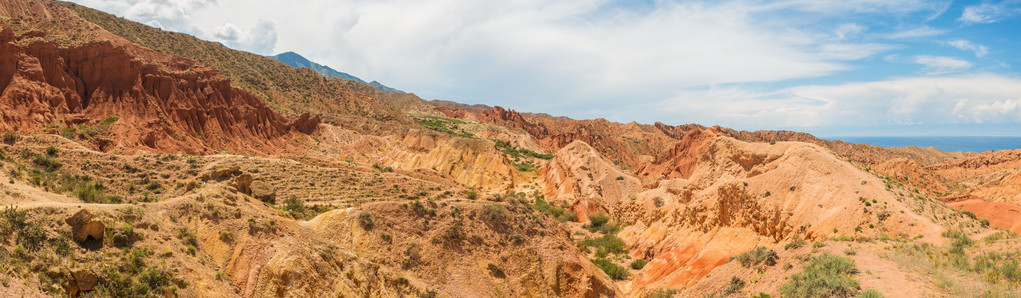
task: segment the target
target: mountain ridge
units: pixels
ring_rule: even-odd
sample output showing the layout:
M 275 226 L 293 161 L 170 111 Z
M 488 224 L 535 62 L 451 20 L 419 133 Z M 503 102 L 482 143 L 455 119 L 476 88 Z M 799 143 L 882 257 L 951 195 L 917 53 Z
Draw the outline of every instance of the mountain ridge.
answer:
M 321 75 L 326 77 L 346 79 L 356 81 L 362 83 L 367 83 L 359 78 L 350 74 L 338 71 L 328 66 L 322 65 L 311 61 L 297 53 L 290 51 L 286 52 L 271 56 L 268 57 L 275 60 L 280 61 L 293 67 L 301 67 L 308 68 Z

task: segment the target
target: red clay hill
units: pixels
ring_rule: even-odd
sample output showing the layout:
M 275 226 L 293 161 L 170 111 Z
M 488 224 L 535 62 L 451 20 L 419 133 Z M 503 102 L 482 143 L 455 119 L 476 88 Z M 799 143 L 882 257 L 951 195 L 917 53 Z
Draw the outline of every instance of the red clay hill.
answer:
M 269 108 L 264 101 L 240 89 L 232 87 L 230 81 L 221 76 L 212 68 L 181 57 L 166 55 L 133 44 L 85 22 L 62 6 L 31 1 L 4 1 L 0 6 L 4 15 L 13 16 L 10 25 L 0 23 L 0 130 L 47 130 L 84 139 L 98 149 L 144 150 L 161 152 L 204 153 L 223 151 L 246 153 L 258 152 L 273 153 L 289 147 L 292 132 L 311 133 L 317 128 L 319 121 L 308 116 L 285 118 Z M 49 22 L 54 18 L 60 18 L 62 22 Z

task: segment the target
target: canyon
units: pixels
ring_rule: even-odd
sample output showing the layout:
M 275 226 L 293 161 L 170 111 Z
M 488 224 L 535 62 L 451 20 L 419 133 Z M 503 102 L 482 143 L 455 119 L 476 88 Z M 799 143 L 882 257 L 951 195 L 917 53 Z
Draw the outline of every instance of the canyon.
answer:
M 889 148 L 820 139 L 805 133 L 786 131 L 739 131 L 718 126 L 617 123 L 602 119 L 580 120 L 494 107 L 423 100 L 412 93 L 383 92 L 363 82 L 321 76 L 313 71 L 177 33 L 160 30 L 67 2 L 11 0 L 0 3 L 0 202 L 0 230 L 11 236 L 0 242 L 0 253 L 12 261 L 0 264 L 1 294 L 27 296 L 174 296 L 263 297 L 355 296 L 376 297 L 657 297 L 790 295 L 796 277 L 832 255 L 858 264 L 847 291 L 902 296 L 1019 295 L 1018 248 L 1021 225 L 1021 150 L 969 153 L 913 147 Z

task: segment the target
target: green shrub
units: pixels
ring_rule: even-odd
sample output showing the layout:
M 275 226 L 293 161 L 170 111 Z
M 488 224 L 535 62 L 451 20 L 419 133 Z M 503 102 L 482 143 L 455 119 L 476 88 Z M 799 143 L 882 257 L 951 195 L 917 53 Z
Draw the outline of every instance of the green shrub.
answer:
M 324 205 L 314 205 L 312 206 L 306 205 L 304 201 L 292 196 L 292 197 L 284 201 L 281 209 L 283 210 L 294 219 L 307 220 L 313 218 L 319 214 L 328 211 L 330 208 Z
M 502 278 L 506 277 L 505 273 L 504 272 L 501 268 L 496 265 L 492 263 L 489 263 L 487 267 L 487 268 L 490 272 L 491 275 L 498 278 Z
M 57 148 L 53 146 L 49 146 L 45 148 L 45 151 L 46 155 L 51 156 L 56 156 L 59 152 L 58 148 Z
M 537 198 L 530 208 L 559 219 L 565 213 L 565 209 L 559 207 L 546 201 L 541 198 Z
M 608 234 L 601 237 L 592 239 L 587 239 L 583 241 L 584 245 L 596 248 L 596 256 L 603 257 L 610 254 L 619 254 L 626 253 L 626 243 L 618 237 L 612 234 Z
M 942 236 L 952 239 L 951 240 L 949 251 L 951 253 L 959 255 L 964 255 L 964 248 L 968 247 L 974 244 L 974 241 L 968 237 L 966 233 L 960 230 L 947 230 L 942 233 Z
M 961 213 L 972 219 L 977 219 L 977 216 L 972 212 L 968 211 L 964 211 Z
M 762 264 L 766 266 L 773 266 L 777 264 L 778 256 L 776 252 L 763 246 L 761 246 L 731 258 L 731 260 L 736 260 L 744 267 L 748 268 Z
M 374 224 L 372 214 L 366 211 L 363 211 L 359 213 L 358 218 L 358 222 L 361 227 L 365 230 L 371 230 L 374 226 Z
M 504 205 L 496 203 L 488 203 L 481 209 L 481 219 L 491 228 L 498 231 L 504 231 L 509 227 L 512 216 Z
M 813 258 L 804 268 L 803 272 L 792 275 L 790 281 L 780 287 L 780 294 L 786 297 L 851 297 L 857 295 L 860 290 L 860 285 L 853 275 L 859 272 L 852 260 L 844 257 L 835 256 L 826 252 Z
M 478 194 L 477 192 L 473 190 L 470 190 L 466 192 L 466 198 L 470 200 L 475 200 L 478 198 Z
M 33 160 L 33 163 L 43 168 L 48 172 L 54 172 L 62 166 L 62 163 L 52 157 L 48 155 L 41 154 L 37 154 Z
M 33 222 L 27 224 L 18 234 L 18 244 L 30 251 L 37 251 L 43 247 L 43 246 L 48 240 L 46 232 L 39 224 Z
M 807 242 L 803 239 L 801 237 L 797 237 L 791 242 L 785 245 L 784 248 L 785 250 L 796 249 L 801 247 L 807 244 Z
M 645 298 L 668 298 L 673 297 L 676 293 L 677 295 L 678 291 L 674 289 L 659 289 L 657 290 L 652 292 L 646 295 Z
M 569 211 L 567 211 L 557 218 L 558 221 L 563 222 L 574 221 L 577 217 L 577 213 Z
M 19 139 L 20 141 L 20 137 L 16 132 L 12 131 L 7 131 L 1 135 L 0 136 L 0 141 L 1 139 L 3 143 L 10 145 L 14 145 Z
M 114 245 L 118 247 L 126 247 L 131 246 L 138 237 L 132 226 L 124 222 L 118 229 L 114 231 L 112 238 Z
M 96 288 L 96 295 L 106 297 L 151 297 L 164 296 L 167 291 L 173 292 L 178 288 L 186 288 L 189 284 L 182 279 L 177 277 L 178 269 L 153 266 L 147 266 L 145 260 L 150 255 L 147 250 L 139 248 L 127 254 L 119 264 L 113 264 L 103 269 L 101 275 L 105 279 Z
M 883 298 L 884 296 L 883 294 L 876 290 L 872 289 L 868 289 L 864 291 L 857 297 L 862 298 Z
M 616 280 L 625 280 L 628 276 L 628 270 L 621 266 L 615 264 L 611 261 L 607 259 L 603 258 L 597 258 L 590 261 L 612 278 Z
M 0 218 L 2 218 L 2 229 L 4 234 L 9 234 L 23 230 L 28 225 L 27 216 L 27 211 L 19 209 L 16 207 L 9 206 L 4 208 L 2 212 L 0 212 Z
M 307 209 L 304 201 L 298 199 L 294 197 L 291 197 L 283 202 L 284 204 L 283 209 L 289 212 L 296 214 L 303 214 Z
M 234 241 L 234 237 L 232 233 L 228 231 L 222 231 L 221 230 L 219 239 L 224 242 L 229 243 Z
M 746 285 L 746 282 L 739 278 L 733 275 L 728 286 L 724 292 L 724 296 L 730 295 L 736 293 Z
M 988 220 L 986 219 L 980 219 L 979 221 L 981 226 L 984 227 L 989 227 L 990 224 Z
M 639 270 L 643 268 L 648 262 L 647 260 L 643 259 L 636 259 L 630 263 L 630 267 L 635 270 Z
M 597 228 L 602 226 L 609 222 L 610 218 L 606 215 L 602 213 L 598 213 L 593 215 L 589 217 L 590 221 L 590 226 Z
M 192 246 L 197 247 L 198 245 L 197 237 L 188 229 L 181 226 L 178 230 L 178 238 L 187 246 Z

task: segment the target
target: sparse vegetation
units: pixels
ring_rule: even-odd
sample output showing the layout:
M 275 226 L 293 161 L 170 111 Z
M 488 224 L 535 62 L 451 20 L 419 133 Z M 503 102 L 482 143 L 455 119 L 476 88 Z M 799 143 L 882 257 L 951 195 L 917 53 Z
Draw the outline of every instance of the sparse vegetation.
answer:
M 762 270 L 766 267 L 777 265 L 776 264 L 778 260 L 778 255 L 774 250 L 761 246 L 733 257 L 731 257 L 731 260 L 736 260 L 744 267 L 748 268 L 755 267 Z M 760 265 L 764 265 L 761 268 Z
M 791 280 L 780 287 L 780 294 L 786 297 L 852 297 L 857 295 L 860 290 L 859 282 L 853 276 L 858 273 L 858 269 L 852 260 L 844 257 L 835 256 L 825 252 L 812 258 L 810 262 L 804 266 L 804 271 L 791 276 Z
M 512 159 L 533 158 L 548 160 L 553 158 L 553 154 L 549 153 L 538 153 L 532 150 L 521 148 L 516 147 L 511 145 L 508 142 L 496 140 L 495 143 L 497 148 L 503 153 L 509 155 Z
M 19 139 L 20 141 L 20 135 L 13 131 L 6 131 L 1 135 L 0 136 L 0 141 L 1 141 L 5 144 L 10 145 L 14 145 Z
M 115 246 L 122 247 L 127 247 L 131 246 L 140 236 L 135 232 L 134 227 L 127 223 L 123 223 L 118 229 L 113 232 L 112 239 Z
M 622 254 L 627 252 L 626 245 L 622 239 L 612 234 L 608 234 L 601 237 L 592 239 L 587 239 L 583 241 L 583 244 L 587 246 L 596 248 L 596 257 L 605 257 L 611 254 Z
M 481 209 L 481 218 L 489 227 L 497 231 L 505 231 L 508 227 L 512 218 L 511 214 L 503 204 L 493 203 L 488 203 Z
M 166 295 L 168 289 L 186 288 L 189 284 L 177 276 L 179 271 L 175 268 L 169 268 L 165 266 L 151 266 L 146 264 L 146 260 L 151 254 L 147 249 L 137 248 L 123 258 L 121 263 L 106 268 L 101 272 L 106 278 L 106 282 L 100 283 L 96 290 L 98 295 L 112 297 L 153 297 Z
M 195 255 L 199 244 L 196 235 L 190 230 L 181 226 L 178 230 L 177 236 L 182 242 L 185 246 L 187 254 Z
M 633 260 L 630 264 L 630 267 L 635 270 L 641 270 L 648 262 L 647 260 L 643 259 L 639 258 L 641 259 L 637 259 Z
M 589 216 L 590 223 L 585 226 L 589 231 L 594 232 L 599 232 L 605 234 L 612 234 L 617 232 L 620 228 L 618 225 L 610 223 L 610 217 L 605 214 L 601 213 L 597 213 Z
M 46 155 L 51 156 L 51 157 L 55 156 L 59 153 L 59 149 L 51 145 L 46 147 L 45 150 Z
M 415 122 L 423 127 L 439 132 L 450 135 L 455 136 L 469 138 L 473 138 L 475 136 L 457 127 L 466 123 L 463 120 L 451 118 L 432 116 L 423 116 L 425 117 L 415 119 Z
M 62 163 L 53 157 L 48 155 L 42 154 L 37 154 L 33 160 L 33 163 L 42 168 L 47 172 L 54 172 L 59 169 L 62 165 Z
M 645 298 L 668 298 L 673 297 L 676 293 L 677 295 L 678 291 L 674 289 L 661 289 L 654 291 L 645 296 Z
M 329 210 L 328 207 L 321 205 L 307 206 L 304 201 L 293 197 L 291 197 L 284 201 L 281 210 L 285 211 L 285 214 L 295 219 L 306 220 L 311 219 L 320 214 Z
M 618 280 L 625 280 L 628 276 L 628 272 L 626 268 L 620 266 L 605 258 L 598 258 L 590 260 L 594 264 L 608 275 L 613 279 Z
M 797 237 L 789 243 L 784 246 L 784 250 L 796 249 L 801 247 L 807 244 L 807 243 L 804 239 L 800 237 Z
M 736 293 L 742 289 L 746 284 L 747 283 L 743 280 L 735 276 L 732 276 L 728 286 L 724 291 L 724 296 L 730 295 Z
M 499 278 L 505 278 L 506 276 L 504 272 L 501 268 L 496 265 L 492 263 L 487 264 L 487 268 L 492 276 Z
M 357 221 L 362 228 L 367 231 L 373 229 L 374 225 L 373 217 L 372 214 L 366 211 L 363 211 L 359 213 Z
M 577 216 L 574 212 L 565 211 L 565 208 L 556 206 L 546 201 L 541 198 L 537 198 L 531 206 L 534 209 L 543 213 L 551 216 L 555 218 L 561 222 L 566 222 L 572 220 Z

